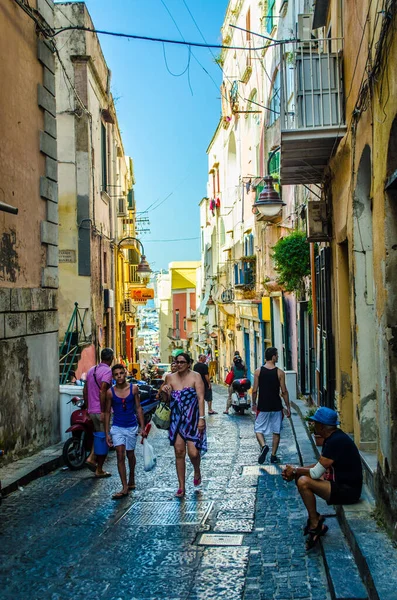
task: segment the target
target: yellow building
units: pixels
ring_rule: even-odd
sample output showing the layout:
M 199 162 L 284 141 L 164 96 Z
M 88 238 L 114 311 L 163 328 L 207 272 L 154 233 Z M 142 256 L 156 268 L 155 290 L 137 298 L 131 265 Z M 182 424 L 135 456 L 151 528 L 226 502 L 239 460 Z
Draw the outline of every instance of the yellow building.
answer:
M 169 341 L 169 359 L 175 349 L 180 348 L 191 353 L 193 346 L 193 336 L 196 331 L 196 297 L 197 271 L 200 266 L 200 261 L 178 261 L 169 264 L 170 291 L 171 292 L 170 315 L 169 321 L 170 325 L 167 334 Z M 160 312 L 160 328 L 162 316 Z

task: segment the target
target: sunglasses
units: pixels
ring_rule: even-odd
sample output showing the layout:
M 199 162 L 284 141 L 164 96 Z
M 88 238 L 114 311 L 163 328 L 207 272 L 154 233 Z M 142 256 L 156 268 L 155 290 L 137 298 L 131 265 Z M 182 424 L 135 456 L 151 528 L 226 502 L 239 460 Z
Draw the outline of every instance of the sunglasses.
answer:
M 174 363 L 178 365 L 183 364 L 187 364 L 187 361 L 177 361 Z

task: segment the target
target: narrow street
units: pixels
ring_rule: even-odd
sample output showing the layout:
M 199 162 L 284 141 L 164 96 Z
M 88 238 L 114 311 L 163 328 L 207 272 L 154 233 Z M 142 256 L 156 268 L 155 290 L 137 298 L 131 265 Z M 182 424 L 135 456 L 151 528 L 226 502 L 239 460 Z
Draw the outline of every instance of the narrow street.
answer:
M 329 596 L 323 563 L 319 548 L 306 554 L 302 532 L 305 516 L 294 485 L 284 483 L 279 475 L 280 467 L 267 464 L 259 476 L 257 462 L 258 448 L 253 432 L 253 416 L 228 416 L 222 414 L 226 396 L 224 388 L 218 387 L 214 393 L 214 407 L 220 414 L 207 419 L 209 450 L 202 463 L 203 482 L 201 491 L 194 491 L 192 468 L 187 469 L 187 496 L 183 501 L 173 498 L 177 488 L 173 452 L 169 445 L 166 432 L 155 430 L 151 440 L 157 453 L 157 466 L 150 474 L 143 471 L 140 447 L 137 462 L 137 490 L 126 499 L 117 503 L 111 500 L 111 495 L 119 486 L 115 456 L 112 452 L 106 466 L 114 476 L 105 480 L 95 480 L 88 470 L 76 472 L 59 470 L 34 482 L 4 500 L 0 512 L 1 581 L 0 598 L 65 600 L 69 599 L 146 600 L 208 600 L 217 598 L 256 600 L 328 600 Z M 202 534 L 242 534 L 242 545 L 208 546 L 198 544 Z M 298 461 L 291 425 L 287 422 L 282 433 L 280 453 L 283 462 Z M 228 545 L 239 540 L 233 537 L 225 540 Z

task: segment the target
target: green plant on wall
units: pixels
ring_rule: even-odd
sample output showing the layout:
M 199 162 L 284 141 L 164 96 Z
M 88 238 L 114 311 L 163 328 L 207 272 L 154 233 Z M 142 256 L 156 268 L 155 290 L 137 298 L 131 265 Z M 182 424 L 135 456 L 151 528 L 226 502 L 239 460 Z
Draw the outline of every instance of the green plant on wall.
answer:
M 310 274 L 310 251 L 305 232 L 295 231 L 285 237 L 280 239 L 273 248 L 273 257 L 275 264 L 275 269 L 278 274 L 277 281 L 283 286 L 286 291 L 303 294 L 304 290 L 304 278 Z

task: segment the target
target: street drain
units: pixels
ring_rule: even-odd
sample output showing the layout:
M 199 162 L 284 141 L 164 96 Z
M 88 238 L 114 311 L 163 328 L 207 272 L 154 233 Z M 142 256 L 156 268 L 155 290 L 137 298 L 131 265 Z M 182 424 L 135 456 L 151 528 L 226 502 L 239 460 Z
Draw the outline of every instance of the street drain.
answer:
M 199 537 L 198 545 L 211 546 L 241 546 L 243 542 L 243 535 L 233 534 L 212 534 L 204 533 Z
M 179 501 L 171 502 L 137 502 L 132 505 L 126 514 L 122 518 L 124 524 L 129 524 L 137 526 L 156 526 L 161 525 L 165 526 L 176 525 L 197 525 L 204 524 L 213 506 L 213 502 Z

